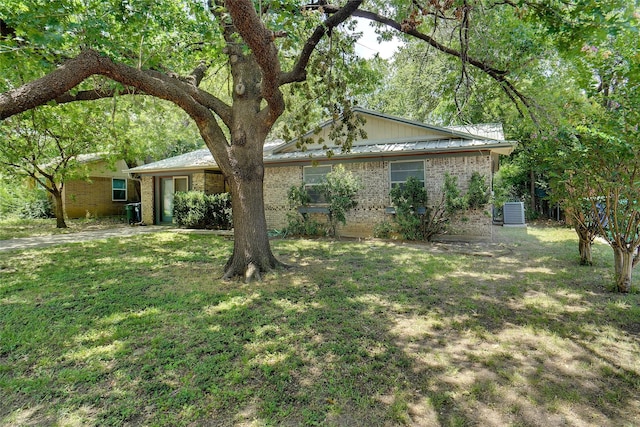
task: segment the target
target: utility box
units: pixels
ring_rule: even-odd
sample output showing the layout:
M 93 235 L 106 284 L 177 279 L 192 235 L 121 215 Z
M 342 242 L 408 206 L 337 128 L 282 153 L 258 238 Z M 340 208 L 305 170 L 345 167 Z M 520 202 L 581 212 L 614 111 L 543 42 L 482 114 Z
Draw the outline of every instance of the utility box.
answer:
M 503 225 L 508 226 L 524 226 L 525 224 L 524 202 L 508 202 L 504 203 L 503 210 Z

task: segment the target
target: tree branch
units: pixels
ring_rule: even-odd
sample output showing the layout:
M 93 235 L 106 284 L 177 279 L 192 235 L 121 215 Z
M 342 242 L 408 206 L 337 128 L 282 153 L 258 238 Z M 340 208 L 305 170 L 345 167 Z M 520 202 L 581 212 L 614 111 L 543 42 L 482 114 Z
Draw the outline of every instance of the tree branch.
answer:
M 327 8 L 330 8 L 331 13 L 330 17 L 326 19 L 322 25 L 318 26 L 310 37 L 306 42 L 296 63 L 290 72 L 281 74 L 279 82 L 280 86 L 290 83 L 304 81 L 306 78 L 306 70 L 311 56 L 317 45 L 325 34 L 342 23 L 351 16 L 354 16 L 363 0 L 350 0 L 346 5 L 341 8 L 334 6 L 324 5 L 320 6 L 328 12 Z
M 144 95 L 144 93 L 132 87 L 127 87 L 124 92 L 120 92 L 115 89 L 111 89 L 107 90 L 99 89 L 80 91 L 76 93 L 72 93 L 68 92 L 54 99 L 56 103 L 61 104 L 69 103 L 79 101 L 90 101 L 108 98 L 112 98 L 119 95 Z
M 183 109 L 196 123 L 205 141 L 220 161 L 227 158 L 227 140 L 209 108 L 199 102 L 196 98 L 207 99 L 210 104 L 214 104 L 221 113 L 220 117 L 224 120 L 231 116 L 224 113 L 231 109 L 212 95 L 207 97 L 204 92 L 191 85 L 156 71 L 143 70 L 117 63 L 93 50 L 84 50 L 77 56 L 45 76 L 10 91 L 0 94 L 0 121 L 62 97 L 75 87 L 92 75 L 101 75 L 141 92 L 173 103 Z
M 98 53 L 92 50 L 86 50 L 60 67 L 45 76 L 10 91 L 0 94 L 0 120 L 4 119 L 46 103 L 64 94 L 95 73 L 100 65 L 100 58 Z
M 517 103 L 517 99 L 526 107 L 532 120 L 537 123 L 537 119 L 531 110 L 532 105 L 529 99 L 523 94 L 507 79 L 508 71 L 495 68 L 484 62 L 473 57 L 469 57 L 465 51 L 459 51 L 449 47 L 439 42 L 429 35 L 425 34 L 410 26 L 405 26 L 391 19 L 370 11 L 356 10 L 352 15 L 377 22 L 393 28 L 400 32 L 404 33 L 423 41 L 443 53 L 456 57 L 480 70 L 495 80 L 515 104 L 522 116 L 524 115 Z M 325 10 L 332 11 L 339 9 L 333 6 L 325 6 Z
M 205 91 L 198 88 L 197 86 L 204 76 L 204 70 L 199 67 L 192 73 L 193 79 L 182 77 L 169 76 L 161 72 L 149 70 L 145 71 L 151 76 L 161 80 L 165 80 L 169 83 L 179 86 L 199 103 L 209 109 L 215 112 L 227 126 L 230 126 L 231 118 L 231 107 L 216 97 Z M 96 89 L 81 91 L 75 93 L 67 92 L 53 99 L 60 104 L 69 103 L 79 101 L 90 101 L 124 95 L 149 95 L 147 93 L 131 86 L 126 86 L 122 92 L 115 89 Z

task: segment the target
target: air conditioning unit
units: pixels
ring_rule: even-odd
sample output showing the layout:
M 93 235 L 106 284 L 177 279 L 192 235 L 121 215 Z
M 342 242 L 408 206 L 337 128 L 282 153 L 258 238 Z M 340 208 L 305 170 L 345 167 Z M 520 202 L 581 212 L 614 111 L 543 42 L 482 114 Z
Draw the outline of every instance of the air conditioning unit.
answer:
M 503 210 L 503 223 L 505 226 L 510 225 L 525 225 L 524 202 L 508 202 L 504 203 Z

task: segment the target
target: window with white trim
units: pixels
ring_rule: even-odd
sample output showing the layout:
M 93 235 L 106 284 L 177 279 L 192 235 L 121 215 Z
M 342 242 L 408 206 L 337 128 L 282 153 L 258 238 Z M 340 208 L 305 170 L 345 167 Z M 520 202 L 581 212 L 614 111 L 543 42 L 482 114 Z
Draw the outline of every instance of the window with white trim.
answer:
M 327 165 L 325 166 L 303 166 L 303 181 L 307 192 L 311 200 L 311 203 L 324 203 L 326 202 L 316 187 L 326 180 L 326 175 L 332 171 L 332 165 Z
M 112 178 L 112 201 L 127 201 L 127 179 Z
M 409 177 L 414 177 L 424 184 L 425 180 L 425 168 L 424 161 L 404 161 L 390 162 L 390 178 L 391 188 L 398 186 L 403 186 Z

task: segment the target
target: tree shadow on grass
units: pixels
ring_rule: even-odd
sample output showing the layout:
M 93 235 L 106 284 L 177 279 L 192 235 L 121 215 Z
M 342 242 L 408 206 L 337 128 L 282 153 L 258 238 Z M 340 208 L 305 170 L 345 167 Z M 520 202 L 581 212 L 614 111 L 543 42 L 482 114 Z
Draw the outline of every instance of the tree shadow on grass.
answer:
M 377 242 L 279 241 L 273 245 L 284 261 L 302 267 L 268 275 L 262 284 L 225 283 L 215 280 L 230 250 L 230 243 L 215 238 L 165 235 L 139 238 L 128 244 L 65 247 L 66 255 L 50 251 L 37 252 L 42 261 L 31 273 L 12 272 L 12 286 L 0 289 L 4 315 L 0 355 L 0 383 L 7 400 L 0 418 L 5 425 L 17 420 L 27 425 L 78 423 L 108 425 L 456 425 L 633 425 L 640 410 L 634 393 L 640 385 L 637 328 L 640 318 L 637 295 L 620 297 L 593 286 L 602 270 L 586 273 L 568 263 L 567 247 L 551 249 L 530 234 L 515 243 L 501 243 L 497 257 L 476 256 L 453 245 L 443 252 L 435 246 L 414 246 Z M 86 250 L 98 254 L 92 262 L 73 261 Z M 72 265 L 76 273 L 59 264 L 61 257 Z M 127 263 L 116 255 L 124 252 Z M 45 286 L 37 281 L 49 277 Z

